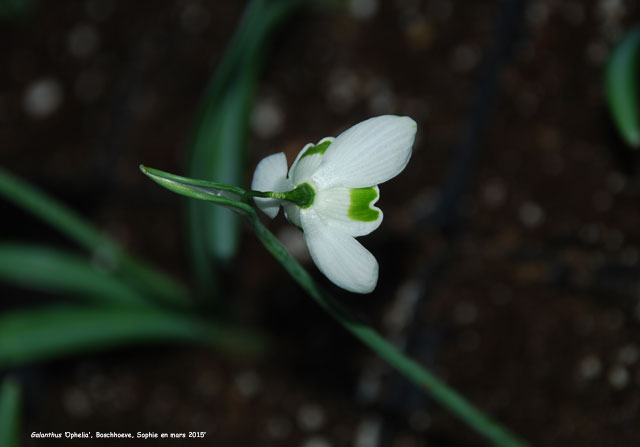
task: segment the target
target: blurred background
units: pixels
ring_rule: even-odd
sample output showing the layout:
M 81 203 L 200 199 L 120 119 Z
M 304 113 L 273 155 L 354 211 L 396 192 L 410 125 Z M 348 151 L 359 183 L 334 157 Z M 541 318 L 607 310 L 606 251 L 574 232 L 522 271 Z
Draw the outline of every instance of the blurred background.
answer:
M 206 438 L 186 440 L 184 445 L 339 447 L 484 445 L 485 441 L 396 374 L 319 309 L 258 241 L 249 227 L 225 210 L 211 211 L 158 187 L 138 171 L 139 163 L 169 172 L 248 186 L 258 160 L 284 150 L 290 163 L 305 144 L 335 135 L 368 117 L 386 114 L 409 115 L 419 123 L 412 161 L 401 175 L 381 187 L 382 227 L 360 241 L 379 259 L 380 279 L 374 294 L 359 297 L 337 289 L 315 269 L 298 232 L 280 216 L 267 225 L 328 291 L 489 414 L 534 445 L 630 445 L 640 440 L 640 223 L 638 157 L 618 136 L 604 102 L 603 71 L 611 47 L 640 21 L 640 5 L 632 0 L 352 0 L 324 3 L 179 0 L 130 2 L 121 0 L 14 1 L 0 0 L 0 165 L 68 207 L 131 254 L 156 269 L 187 297 L 181 304 L 157 304 L 156 292 L 123 281 L 111 295 L 95 284 L 73 287 L 73 272 L 86 279 L 83 267 L 109 282 L 118 272 L 98 249 L 89 249 L 5 196 L 1 200 L 0 378 L 11 375 L 21 390 L 21 445 L 67 445 L 68 441 L 31 439 L 33 431 L 206 432 Z M 141 308 L 109 305 L 121 286 L 149 299 L 167 320 L 183 314 L 186 327 L 211 320 L 251 334 L 255 349 L 216 348 L 237 336 L 222 331 L 214 344 L 149 322 L 149 332 L 137 337 L 121 321 L 135 327 Z M 83 268 L 41 277 L 42 250 L 82 257 Z M 63 327 L 68 336 L 63 347 L 46 345 Z M 44 310 L 37 320 L 27 312 Z

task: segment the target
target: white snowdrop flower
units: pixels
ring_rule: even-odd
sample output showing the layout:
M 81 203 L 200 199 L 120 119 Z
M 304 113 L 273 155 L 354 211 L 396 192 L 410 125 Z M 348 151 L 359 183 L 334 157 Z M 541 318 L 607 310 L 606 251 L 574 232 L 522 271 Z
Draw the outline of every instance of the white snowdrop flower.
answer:
M 268 217 L 275 218 L 282 204 L 288 220 L 303 231 L 304 238 L 312 258 L 320 270 L 335 284 L 347 290 L 357 293 L 369 293 L 376 287 L 378 276 L 378 264 L 374 256 L 354 238 L 367 235 L 379 227 L 383 218 L 383 212 L 374 205 L 380 197 L 378 185 L 398 175 L 406 166 L 410 158 L 417 127 L 415 121 L 408 117 L 386 115 L 369 119 L 350 128 L 335 138 L 327 137 L 315 144 L 307 144 L 298 155 L 287 174 L 287 161 L 284 153 L 273 154 L 263 159 L 257 166 L 251 186 L 254 191 L 270 192 L 267 198 L 254 198 L 257 205 Z

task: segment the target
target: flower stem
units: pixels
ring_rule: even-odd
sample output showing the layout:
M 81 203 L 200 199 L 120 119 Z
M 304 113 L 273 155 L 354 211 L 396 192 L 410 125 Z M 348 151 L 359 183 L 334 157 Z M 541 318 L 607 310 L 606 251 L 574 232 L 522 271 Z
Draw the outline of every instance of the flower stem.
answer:
M 287 251 L 279 241 L 262 223 L 254 212 L 249 217 L 258 237 L 265 246 L 284 267 L 287 271 L 311 296 L 318 304 L 349 331 L 422 390 L 428 393 L 444 407 L 456 415 L 478 433 L 499 447 L 523 447 L 528 444 L 518 438 L 473 405 L 461 395 L 441 381 L 435 375 L 400 351 L 372 328 L 360 321 L 345 307 L 320 289 L 306 271 Z
M 250 204 L 250 197 L 259 197 L 274 198 L 270 192 L 250 191 L 246 192 L 237 187 L 234 192 L 239 193 L 241 201 L 219 196 L 219 189 L 230 190 L 235 187 L 181 177 L 149 168 L 141 167 L 142 171 L 162 186 L 185 196 L 209 201 L 232 208 L 240 212 L 249 219 L 259 239 L 271 254 L 282 264 L 285 269 L 311 296 L 316 302 L 321 307 L 356 337 L 422 390 L 428 393 L 444 407 L 456 415 L 478 433 L 499 447 L 523 447 L 528 444 L 517 437 L 477 408 L 421 365 L 407 356 L 370 327 L 358 319 L 344 306 L 319 288 L 308 273 L 288 252 L 280 242 L 261 222 L 255 209 Z

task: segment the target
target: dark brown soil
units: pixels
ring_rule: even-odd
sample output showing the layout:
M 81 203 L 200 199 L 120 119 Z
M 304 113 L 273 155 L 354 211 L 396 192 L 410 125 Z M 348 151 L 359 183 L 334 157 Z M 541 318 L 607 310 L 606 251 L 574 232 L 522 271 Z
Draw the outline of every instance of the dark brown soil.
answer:
M 268 154 L 284 150 L 290 162 L 303 145 L 337 133 L 368 117 L 388 113 L 413 116 L 420 126 L 412 161 L 400 176 L 382 187 L 383 226 L 362 241 L 380 260 L 380 283 L 372 296 L 353 296 L 330 285 L 307 259 L 304 265 L 333 293 L 492 416 L 535 446 L 634 446 L 640 439 L 640 193 L 637 155 L 622 144 L 609 120 L 602 95 L 603 65 L 612 43 L 640 20 L 640 6 L 633 0 L 536 0 L 524 1 L 378 0 L 376 14 L 365 20 L 338 8 L 307 10 L 285 24 L 271 47 L 258 96 L 258 106 L 281 121 L 255 120 L 246 169 L 248 183 L 257 162 Z M 2 165 L 69 204 L 131 250 L 187 284 L 191 284 L 182 201 L 140 175 L 138 163 L 184 174 L 186 151 L 201 96 L 240 17 L 245 2 L 76 0 L 39 3 L 31 16 L 0 22 L 0 152 Z M 235 446 L 446 446 L 488 444 L 425 395 L 403 382 L 314 305 L 246 228 L 240 252 L 224 278 L 224 297 L 236 322 L 262 331 L 276 341 L 276 353 L 261 362 L 184 346 L 142 347 L 83 355 L 19 369 L 26 388 L 25 446 L 94 444 L 90 442 L 30 439 L 30 433 L 53 431 L 206 433 L 205 439 L 147 441 L 143 444 Z M 3 238 L 41 242 L 74 249 L 65 239 L 13 206 L 1 202 Z M 30 87 L 47 78 L 63 94 L 60 104 L 44 114 L 24 105 Z M 439 214 L 442 184 L 464 185 L 450 213 Z M 56 299 L 5 288 L 8 307 Z M 451 169 L 462 146 L 477 154 L 458 177 Z M 295 237 L 281 216 L 269 225 L 283 240 Z M 520 2 L 524 13 L 507 16 L 507 7 Z M 489 57 L 500 44 L 509 50 L 502 59 Z M 469 128 L 482 119 L 481 132 L 469 138 Z M 401 313 L 418 296 L 412 316 Z M 487 102 L 492 78 L 499 87 Z M 501 19 L 511 31 L 498 36 Z M 127 444 L 104 440 L 101 445 Z

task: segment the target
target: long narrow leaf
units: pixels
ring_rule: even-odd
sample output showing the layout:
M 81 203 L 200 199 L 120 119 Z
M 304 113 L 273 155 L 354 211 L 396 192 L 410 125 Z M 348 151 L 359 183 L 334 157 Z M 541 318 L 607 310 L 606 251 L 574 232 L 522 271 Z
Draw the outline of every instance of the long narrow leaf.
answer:
M 629 145 L 636 148 L 640 147 L 640 127 L 639 100 L 637 87 L 638 79 L 638 60 L 640 56 L 640 25 L 628 33 L 625 37 L 613 50 L 606 67 L 605 80 L 605 91 L 609 106 L 615 122 L 620 133 Z
M 209 86 L 190 150 L 189 176 L 219 181 L 230 184 L 241 184 L 245 157 L 249 117 L 266 44 L 279 23 L 303 1 L 299 0 L 279 0 L 268 2 L 261 0 L 253 0 L 249 4 L 233 38 Z M 189 202 L 188 206 L 190 246 L 199 286 L 205 292 L 215 288 L 216 263 L 228 261 L 236 252 L 239 239 L 239 223 L 236 216 L 219 207 L 212 207 L 196 202 Z
M 67 295 L 71 294 L 96 303 L 107 305 L 117 305 L 140 306 L 149 304 L 137 291 L 131 288 L 128 284 L 99 268 L 88 260 L 79 256 L 44 246 L 28 245 L 12 243 L 0 243 L 0 281 L 28 288 Z
M 167 277 L 125 252 L 117 244 L 71 210 L 55 200 L 0 167 L 0 195 L 39 218 L 93 253 L 114 263 L 115 267 L 119 269 L 155 296 L 173 304 L 183 306 L 187 304 L 187 294 L 184 288 Z
M 164 312 L 150 309 L 92 308 L 72 306 L 58 306 L 50 308 L 43 308 L 11 312 L 0 315 L 0 367 L 7 367 L 42 361 L 66 355 L 143 343 L 174 343 L 179 342 L 214 347 L 222 350 L 241 354 L 254 355 L 263 353 L 266 347 L 264 340 L 253 335 L 175 312 Z
M 2 382 L 0 389 L 0 446 L 7 447 L 19 447 L 21 423 L 21 389 L 17 381 L 10 377 L 6 377 Z

